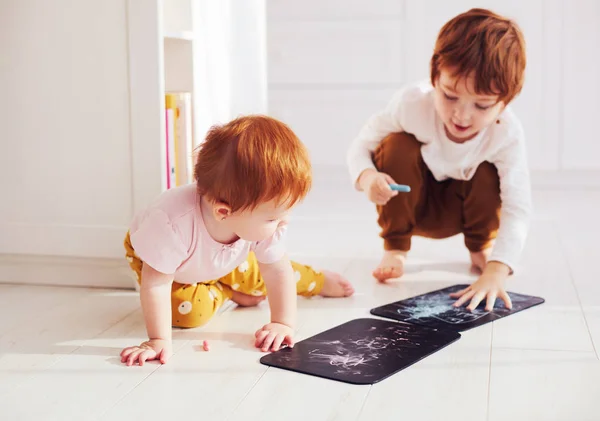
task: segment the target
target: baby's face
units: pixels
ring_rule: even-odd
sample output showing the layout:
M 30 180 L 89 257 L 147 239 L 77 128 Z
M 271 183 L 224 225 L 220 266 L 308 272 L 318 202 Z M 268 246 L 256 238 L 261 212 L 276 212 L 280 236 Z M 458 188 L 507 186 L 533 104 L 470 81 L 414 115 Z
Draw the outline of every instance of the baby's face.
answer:
M 278 228 L 287 224 L 291 208 L 286 204 L 279 204 L 273 200 L 268 202 L 262 203 L 252 210 L 248 210 L 237 212 L 227 218 L 229 226 L 238 237 L 248 241 L 261 241 L 271 237 Z
M 458 79 L 452 76 L 452 72 L 442 69 L 435 85 L 434 101 L 436 110 L 445 125 L 446 134 L 450 140 L 459 143 L 472 139 L 484 128 L 494 123 L 504 108 L 504 104 L 498 101 L 498 95 L 479 95 L 475 93 L 474 77 Z

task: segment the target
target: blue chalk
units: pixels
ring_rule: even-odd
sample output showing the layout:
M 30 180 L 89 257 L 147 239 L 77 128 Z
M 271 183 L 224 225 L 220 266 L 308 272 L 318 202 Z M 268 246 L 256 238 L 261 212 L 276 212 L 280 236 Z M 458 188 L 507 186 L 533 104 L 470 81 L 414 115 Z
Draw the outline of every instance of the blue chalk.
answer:
M 395 191 L 407 193 L 411 191 L 411 190 L 410 186 L 406 185 L 396 184 L 390 184 L 390 188 Z

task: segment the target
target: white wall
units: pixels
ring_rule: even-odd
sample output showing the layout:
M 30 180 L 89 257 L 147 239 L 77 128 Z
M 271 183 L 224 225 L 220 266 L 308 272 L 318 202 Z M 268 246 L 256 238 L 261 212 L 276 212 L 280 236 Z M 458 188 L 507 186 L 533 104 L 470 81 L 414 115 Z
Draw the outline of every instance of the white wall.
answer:
M 561 110 L 564 114 L 561 127 L 562 141 L 561 145 L 562 163 L 565 168 L 600 168 L 600 132 L 598 125 L 600 114 L 600 2 L 596 0 L 577 0 L 564 6 L 562 10 L 564 37 L 562 41 L 563 84 L 560 88 L 564 101 L 561 105 Z
M 132 212 L 131 163 L 129 136 L 129 111 L 126 0 L 1 0 L 0 8 L 0 109 L 0 253 L 21 253 L 105 257 L 122 257 L 122 238 Z
M 350 142 L 371 113 L 384 106 L 393 92 L 403 84 L 428 77 L 428 66 L 435 39 L 440 28 L 448 19 L 472 7 L 486 7 L 516 19 L 524 31 L 527 43 L 528 65 L 524 90 L 513 106 L 521 118 L 528 137 L 529 158 L 533 170 L 600 169 L 600 139 L 595 124 L 600 112 L 600 28 L 600 1 L 591 0 L 550 0 L 479 0 L 446 1 L 442 0 L 305 0 L 301 2 L 290 0 L 267 0 L 268 37 L 269 112 L 290 123 L 310 149 L 315 164 L 345 166 L 345 152 Z

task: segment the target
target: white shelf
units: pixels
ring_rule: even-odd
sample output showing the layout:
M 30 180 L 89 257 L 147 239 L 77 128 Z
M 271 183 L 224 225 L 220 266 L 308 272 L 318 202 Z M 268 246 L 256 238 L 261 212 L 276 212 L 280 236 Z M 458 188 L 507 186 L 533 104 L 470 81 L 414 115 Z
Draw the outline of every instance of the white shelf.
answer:
M 165 92 L 190 92 L 192 96 L 193 121 L 198 121 L 199 109 L 197 105 L 197 48 L 196 37 L 199 33 L 197 22 L 199 0 L 127 0 L 129 21 L 131 116 L 131 128 L 134 204 L 134 212 L 142 209 L 158 197 L 166 188 L 166 141 Z M 198 139 L 196 124 L 193 128 L 193 138 Z
M 193 41 L 194 37 L 194 35 L 193 31 L 178 31 L 176 32 L 165 32 L 162 36 L 166 39 L 174 40 Z

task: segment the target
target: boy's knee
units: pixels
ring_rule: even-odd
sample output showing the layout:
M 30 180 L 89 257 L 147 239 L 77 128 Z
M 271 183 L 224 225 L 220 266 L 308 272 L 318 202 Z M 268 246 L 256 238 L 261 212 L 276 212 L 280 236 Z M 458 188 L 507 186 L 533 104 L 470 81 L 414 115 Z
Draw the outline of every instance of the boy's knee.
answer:
M 414 135 L 404 132 L 392 133 L 385 137 L 375 151 L 374 156 L 374 162 L 377 168 L 380 172 L 389 173 L 395 169 L 404 165 L 411 163 L 419 163 L 421 159 L 421 144 Z
M 472 188 L 482 195 L 497 197 L 499 201 L 500 189 L 500 182 L 498 172 L 496 166 L 487 161 L 480 164 L 477 169 L 471 180 Z

